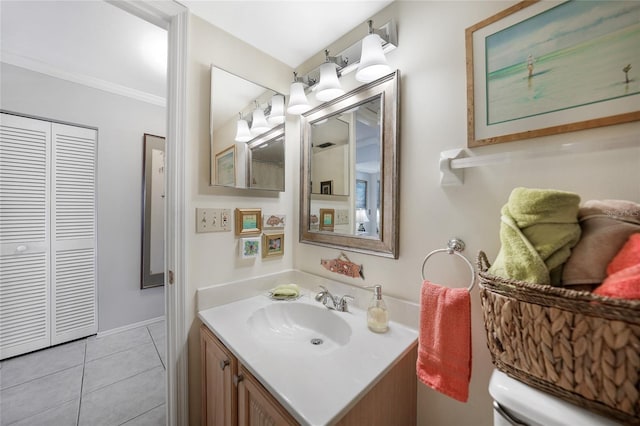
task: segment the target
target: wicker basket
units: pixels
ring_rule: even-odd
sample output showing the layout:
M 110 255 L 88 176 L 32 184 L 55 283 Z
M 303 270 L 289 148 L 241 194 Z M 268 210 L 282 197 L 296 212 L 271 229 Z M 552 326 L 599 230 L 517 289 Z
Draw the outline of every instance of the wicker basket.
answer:
M 627 424 L 640 425 L 640 302 L 602 297 L 586 292 L 534 284 L 492 276 L 486 272 L 490 265 L 485 254 L 480 251 L 477 261 L 479 273 L 481 299 L 488 345 L 494 365 L 500 370 L 525 383 L 575 404 Z

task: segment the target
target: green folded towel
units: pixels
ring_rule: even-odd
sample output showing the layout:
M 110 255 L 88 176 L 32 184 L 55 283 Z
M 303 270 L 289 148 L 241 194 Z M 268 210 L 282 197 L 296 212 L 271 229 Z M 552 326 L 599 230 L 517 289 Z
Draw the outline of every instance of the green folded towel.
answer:
M 298 285 L 294 284 L 282 284 L 277 286 L 271 290 L 271 295 L 275 298 L 291 298 L 299 296 L 300 292 Z
M 522 188 L 514 188 L 507 203 L 502 208 L 500 235 L 501 247 L 495 261 L 488 271 L 493 275 L 535 283 L 556 285 L 560 284 L 562 266 L 570 256 L 571 250 L 579 241 L 581 230 L 577 220 L 580 198 L 577 194 L 562 191 Z

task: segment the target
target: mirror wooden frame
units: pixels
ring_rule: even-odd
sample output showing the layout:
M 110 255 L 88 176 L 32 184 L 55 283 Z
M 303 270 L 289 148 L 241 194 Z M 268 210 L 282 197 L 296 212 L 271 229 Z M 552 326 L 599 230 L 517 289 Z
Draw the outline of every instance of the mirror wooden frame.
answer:
M 392 258 L 398 258 L 399 238 L 399 136 L 400 74 L 397 69 L 395 72 L 358 88 L 332 101 L 323 104 L 301 115 L 301 175 L 300 198 L 300 223 L 299 242 Z M 322 231 L 310 230 L 311 182 L 310 174 L 311 156 L 311 124 L 369 101 L 377 96 L 381 96 L 383 116 L 381 136 L 382 136 L 381 169 L 381 193 L 382 225 L 380 229 L 379 237 L 367 237 L 344 234 L 335 234 L 330 231 Z

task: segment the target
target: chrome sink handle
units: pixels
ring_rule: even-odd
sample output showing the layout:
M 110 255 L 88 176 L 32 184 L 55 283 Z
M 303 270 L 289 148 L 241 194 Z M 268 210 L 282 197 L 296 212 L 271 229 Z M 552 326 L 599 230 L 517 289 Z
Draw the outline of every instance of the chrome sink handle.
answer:
M 330 309 L 334 309 L 336 305 L 336 298 L 331 294 L 327 288 L 321 285 L 320 284 L 321 291 L 315 295 L 315 300 L 321 303 L 325 306 Z M 328 306 L 327 304 L 328 300 L 331 300 L 332 304 L 332 306 Z
M 355 301 L 355 297 L 354 297 L 350 295 L 344 295 L 339 299 L 336 310 L 337 310 L 341 312 L 349 312 L 348 310 L 348 306 L 347 299 L 350 299 L 351 301 Z

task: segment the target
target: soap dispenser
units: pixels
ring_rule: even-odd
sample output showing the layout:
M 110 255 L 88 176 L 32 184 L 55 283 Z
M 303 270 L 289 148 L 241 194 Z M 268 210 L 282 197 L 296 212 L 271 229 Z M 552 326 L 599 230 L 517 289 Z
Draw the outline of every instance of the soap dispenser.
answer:
M 385 333 L 388 329 L 388 313 L 386 305 L 382 297 L 382 285 L 377 285 L 373 287 L 374 291 L 373 297 L 367 311 L 367 320 L 369 329 L 378 333 Z

